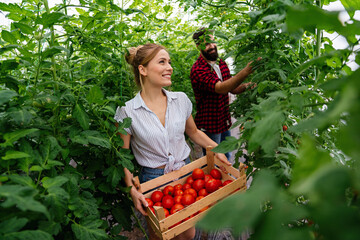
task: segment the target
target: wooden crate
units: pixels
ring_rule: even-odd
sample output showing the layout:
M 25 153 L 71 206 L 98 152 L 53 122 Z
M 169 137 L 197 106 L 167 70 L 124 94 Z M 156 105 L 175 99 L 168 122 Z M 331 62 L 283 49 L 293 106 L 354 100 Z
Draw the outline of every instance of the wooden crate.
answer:
M 241 163 L 239 169 L 224 164 L 214 156 L 214 152 L 210 152 L 212 148 L 208 147 L 206 156 L 198 159 L 186 165 L 180 169 L 141 184 L 139 184 L 138 176 L 134 179 L 135 185 L 148 199 L 154 190 L 161 190 L 167 185 L 185 184 L 186 178 L 191 175 L 192 171 L 196 168 L 201 168 L 207 175 L 213 167 L 219 169 L 222 174 L 222 180 L 234 180 L 229 184 L 220 188 L 216 191 L 199 200 L 179 211 L 165 218 L 164 208 L 154 206 L 155 214 L 147 207 L 147 221 L 151 226 L 155 233 L 159 238 L 164 240 L 171 239 L 195 225 L 209 210 L 217 202 L 238 191 L 246 191 L 246 182 L 245 165 Z M 197 212 L 207 206 L 210 206 L 210 208 L 199 213 Z M 220 166 L 224 167 L 228 173 L 227 174 L 220 170 Z M 196 215 L 184 221 L 183 220 L 195 214 Z

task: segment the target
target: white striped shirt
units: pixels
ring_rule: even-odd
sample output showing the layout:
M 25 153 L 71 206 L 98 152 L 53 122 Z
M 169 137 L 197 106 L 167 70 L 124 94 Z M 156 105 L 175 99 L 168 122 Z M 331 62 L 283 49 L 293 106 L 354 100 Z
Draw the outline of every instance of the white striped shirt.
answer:
M 117 108 L 114 119 L 117 121 L 123 121 L 124 118 L 129 117 L 132 119 L 131 127 L 125 129 L 127 133 L 131 135 L 130 142 L 132 151 L 139 165 L 152 168 L 156 168 L 165 165 L 164 174 L 180 168 L 185 164 L 183 160 L 187 158 L 190 153 L 190 149 L 185 140 L 185 128 L 186 120 L 190 117 L 192 110 L 192 103 L 184 92 L 171 92 L 163 90 L 167 97 L 167 105 L 165 119 L 165 128 L 162 124 L 156 114 L 149 109 L 141 97 L 140 92 L 132 99 L 125 103 L 125 106 Z

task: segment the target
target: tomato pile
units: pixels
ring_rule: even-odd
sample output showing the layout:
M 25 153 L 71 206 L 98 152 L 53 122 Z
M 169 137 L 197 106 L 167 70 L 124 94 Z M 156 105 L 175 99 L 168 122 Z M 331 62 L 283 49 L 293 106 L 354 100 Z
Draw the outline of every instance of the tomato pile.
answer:
M 150 198 L 145 198 L 148 203 L 148 207 L 155 213 L 153 206 L 160 206 L 164 208 L 165 213 L 165 217 L 175 213 L 180 210 L 203 198 L 209 194 L 226 185 L 232 182 L 232 180 L 227 180 L 223 182 L 221 172 L 217 169 L 212 169 L 209 174 L 205 174 L 203 170 L 199 168 L 193 170 L 191 175 L 187 178 L 185 184 L 178 184 L 174 186 L 170 185 L 165 186 L 162 190 L 157 190 L 152 193 Z M 209 207 L 205 207 L 195 214 L 204 211 Z

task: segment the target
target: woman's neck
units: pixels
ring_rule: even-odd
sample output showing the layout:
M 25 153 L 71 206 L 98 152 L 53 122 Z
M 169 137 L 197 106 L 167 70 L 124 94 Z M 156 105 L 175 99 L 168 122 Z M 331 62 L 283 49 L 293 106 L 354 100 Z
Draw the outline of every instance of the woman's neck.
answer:
M 141 96 L 145 102 L 155 102 L 162 101 L 162 99 L 166 96 L 164 92 L 163 93 L 162 88 L 145 88 L 140 92 Z

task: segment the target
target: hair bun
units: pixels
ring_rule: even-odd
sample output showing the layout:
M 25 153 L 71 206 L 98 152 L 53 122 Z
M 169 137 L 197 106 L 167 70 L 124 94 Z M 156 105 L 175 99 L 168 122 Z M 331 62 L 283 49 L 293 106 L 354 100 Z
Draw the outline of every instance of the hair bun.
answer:
M 127 53 L 125 54 L 125 58 L 127 62 L 131 65 L 135 64 L 134 63 L 134 60 L 138 50 L 144 45 L 140 45 L 137 47 L 133 47 L 129 48 Z

